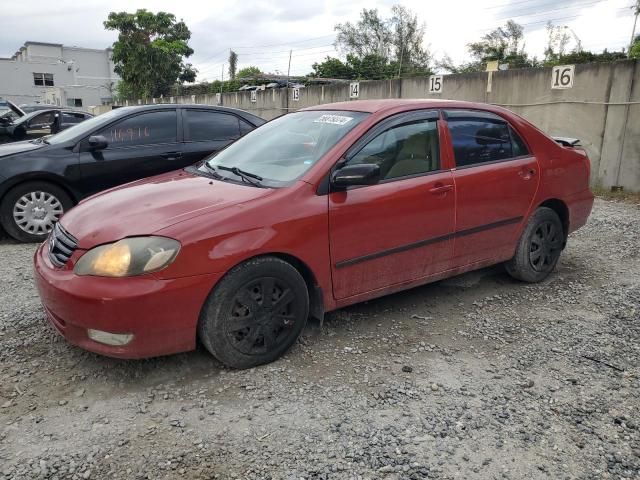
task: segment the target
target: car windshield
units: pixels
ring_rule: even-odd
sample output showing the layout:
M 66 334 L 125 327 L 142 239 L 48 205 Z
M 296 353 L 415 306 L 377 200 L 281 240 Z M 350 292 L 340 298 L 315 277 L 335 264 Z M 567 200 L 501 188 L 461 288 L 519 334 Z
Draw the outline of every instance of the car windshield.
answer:
M 46 139 L 51 144 L 59 144 L 82 137 L 101 126 L 122 115 L 123 109 L 115 109 L 103 114 L 88 119 Z
M 285 186 L 305 173 L 332 147 L 357 125 L 365 119 L 369 114 L 361 112 L 343 111 L 302 111 L 280 117 L 256 129 L 240 139 L 216 155 L 206 160 L 210 167 L 221 167 L 217 173 L 222 176 L 237 179 L 241 177 L 227 169 L 235 168 L 259 177 L 261 185 L 275 187 Z M 203 165 L 200 170 L 207 173 L 207 167 Z

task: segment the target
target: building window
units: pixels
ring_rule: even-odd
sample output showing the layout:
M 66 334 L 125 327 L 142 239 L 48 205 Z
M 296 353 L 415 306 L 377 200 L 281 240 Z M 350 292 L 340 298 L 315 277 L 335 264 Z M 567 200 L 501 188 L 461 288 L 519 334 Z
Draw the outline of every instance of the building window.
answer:
M 33 73 L 34 81 L 34 85 L 37 86 L 54 86 L 53 74 L 45 73 Z
M 67 106 L 72 107 L 82 107 L 82 99 L 80 98 L 68 98 L 67 101 Z

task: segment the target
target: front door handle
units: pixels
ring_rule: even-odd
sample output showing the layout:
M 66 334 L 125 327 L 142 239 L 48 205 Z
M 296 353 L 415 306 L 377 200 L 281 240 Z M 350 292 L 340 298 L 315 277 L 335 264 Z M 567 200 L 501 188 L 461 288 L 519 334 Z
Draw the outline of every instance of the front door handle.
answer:
M 519 171 L 518 173 L 524 180 L 528 180 L 532 178 L 536 173 L 536 169 L 535 168 L 527 167 L 529 168 L 524 168 Z
M 174 160 L 178 159 L 182 157 L 182 152 L 171 152 L 161 155 L 164 158 L 170 160 Z
M 448 185 L 436 184 L 435 186 L 429 189 L 429 192 L 433 194 L 440 194 L 445 193 L 452 190 L 453 189 L 453 185 Z

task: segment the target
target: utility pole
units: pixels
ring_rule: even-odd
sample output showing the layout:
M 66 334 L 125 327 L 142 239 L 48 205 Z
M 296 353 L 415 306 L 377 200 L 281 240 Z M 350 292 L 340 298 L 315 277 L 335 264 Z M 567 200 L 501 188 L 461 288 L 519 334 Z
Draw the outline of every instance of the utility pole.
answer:
M 292 50 L 290 50 L 287 75 L 286 94 L 286 113 L 288 113 L 289 109 L 289 87 L 290 71 L 292 52 Z
M 636 0 L 636 3 L 634 7 L 635 11 L 635 15 L 633 27 L 629 45 L 627 57 L 630 58 L 631 53 L 631 49 L 633 46 L 636 29 L 638 18 L 640 14 L 640 0 Z
M 224 71 L 225 65 L 223 62 L 222 67 L 221 81 L 220 88 L 220 93 L 222 96 L 223 89 L 224 75 Z

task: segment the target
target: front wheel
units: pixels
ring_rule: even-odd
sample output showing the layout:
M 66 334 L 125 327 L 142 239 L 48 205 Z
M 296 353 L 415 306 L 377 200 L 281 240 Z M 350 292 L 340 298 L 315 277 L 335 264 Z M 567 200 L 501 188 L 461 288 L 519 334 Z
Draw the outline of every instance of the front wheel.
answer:
M 514 257 L 506 263 L 506 270 L 513 277 L 519 280 L 533 283 L 542 281 L 551 273 L 557 263 L 564 245 L 565 235 L 561 221 L 556 212 L 546 207 L 540 207 L 532 215 L 519 240 Z
M 0 206 L 0 222 L 7 233 L 15 239 L 21 242 L 43 242 L 63 213 L 73 206 L 73 202 L 67 193 L 58 186 L 45 182 L 29 182 L 16 186 L 5 195 Z
M 199 338 L 210 353 L 227 366 L 243 369 L 271 362 L 283 355 L 294 343 L 302 331 L 306 323 L 309 311 L 309 298 L 306 283 L 298 271 L 290 264 L 276 257 L 260 257 L 246 262 L 232 269 L 220 282 L 209 296 L 201 313 L 198 326 Z

